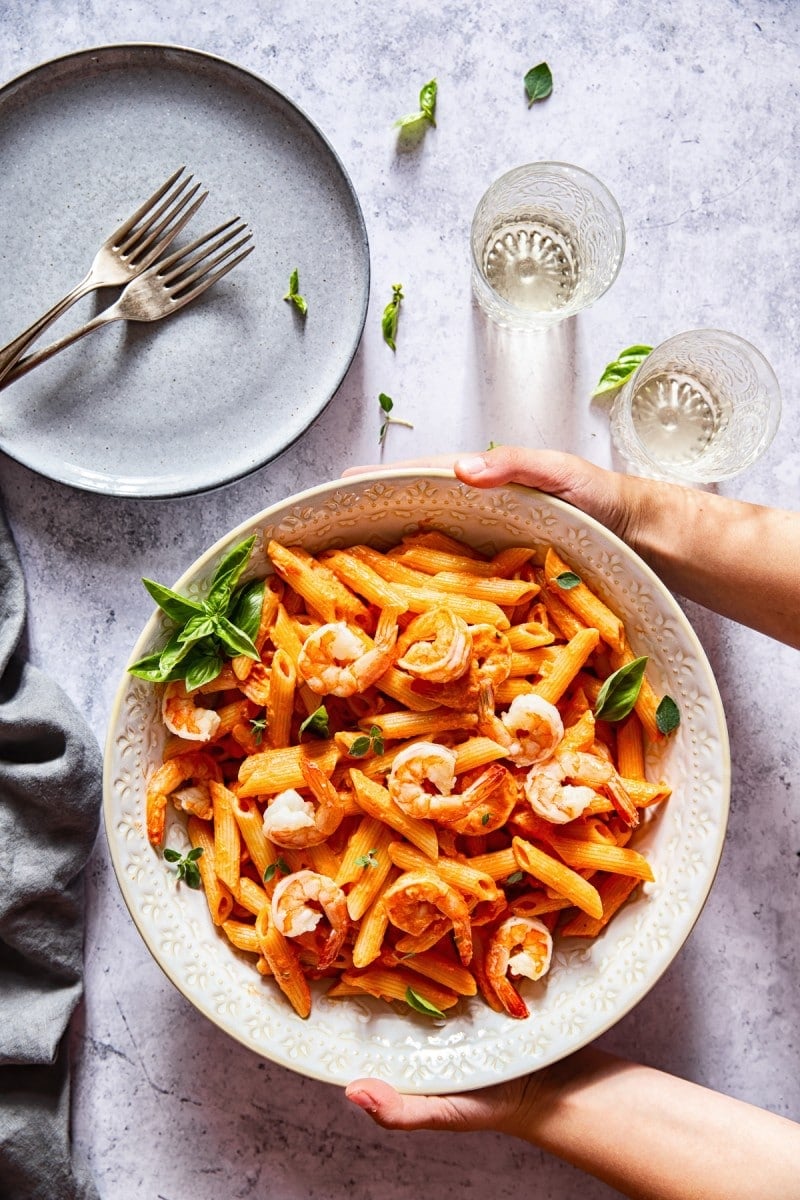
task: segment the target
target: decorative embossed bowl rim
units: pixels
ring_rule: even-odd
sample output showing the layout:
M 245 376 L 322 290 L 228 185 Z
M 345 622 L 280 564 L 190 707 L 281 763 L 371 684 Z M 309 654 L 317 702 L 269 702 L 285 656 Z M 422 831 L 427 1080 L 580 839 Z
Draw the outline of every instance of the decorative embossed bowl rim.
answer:
M 174 585 L 188 594 L 201 594 L 223 552 L 253 532 L 259 534 L 248 575 L 266 572 L 265 545 L 270 537 L 316 550 L 363 541 L 385 548 L 424 522 L 491 553 L 509 544 L 551 543 L 624 619 L 634 651 L 651 655 L 648 671 L 658 691 L 671 694 L 681 707 L 682 723 L 665 747 L 648 751 L 648 774 L 668 778 L 674 795 L 645 821 L 634 843 L 648 856 L 656 876 L 596 940 L 568 940 L 557 946 L 547 979 L 522 987 L 532 1015 L 521 1022 L 491 1011 L 480 998 L 463 1001 L 444 1024 L 370 1000 L 327 1000 L 320 985 L 308 1020 L 297 1018 L 273 983 L 258 976 L 251 957 L 235 951 L 211 923 L 203 896 L 175 882 L 173 873 L 147 842 L 143 818 L 145 779 L 161 759 L 160 689 L 124 674 L 113 708 L 106 745 L 103 814 L 114 869 L 133 920 L 156 961 L 188 1000 L 220 1028 L 262 1056 L 305 1075 L 339 1085 L 364 1074 L 381 1077 L 407 1092 L 445 1093 L 507 1080 L 552 1063 L 598 1037 L 634 1007 L 662 975 L 691 931 L 712 885 L 722 848 L 729 804 L 730 760 L 724 713 L 710 665 L 687 619 L 663 583 L 626 545 L 595 521 L 559 500 L 517 485 L 488 490 L 468 489 L 445 470 L 398 469 L 329 483 L 281 501 L 240 525 L 203 554 Z M 132 652 L 131 662 L 166 641 L 167 625 L 157 612 L 149 621 Z M 179 813 L 169 813 L 167 844 L 186 849 L 188 842 Z

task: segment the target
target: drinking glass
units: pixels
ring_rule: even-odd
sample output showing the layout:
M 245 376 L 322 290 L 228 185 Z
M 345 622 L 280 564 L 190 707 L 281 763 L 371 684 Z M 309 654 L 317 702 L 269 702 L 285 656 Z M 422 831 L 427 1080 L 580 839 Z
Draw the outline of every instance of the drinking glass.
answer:
M 731 332 L 703 328 L 675 335 L 653 350 L 619 392 L 611 412 L 611 433 L 615 444 L 628 463 L 644 475 L 690 483 L 711 483 L 733 477 L 757 460 L 773 440 L 780 420 L 781 398 L 778 382 L 767 360 L 754 346 Z
M 478 204 L 471 227 L 472 280 L 475 297 L 486 315 L 501 326 L 521 330 L 544 329 L 593 304 L 609 287 L 619 272 L 624 252 L 625 236 L 622 214 L 615 199 L 600 181 L 580 167 L 561 162 L 538 162 L 514 168 L 491 185 Z

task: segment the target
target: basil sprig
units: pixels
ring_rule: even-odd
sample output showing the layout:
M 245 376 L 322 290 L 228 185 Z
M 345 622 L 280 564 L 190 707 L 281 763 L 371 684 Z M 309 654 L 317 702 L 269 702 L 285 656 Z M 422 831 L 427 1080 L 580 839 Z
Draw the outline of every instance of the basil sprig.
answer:
M 325 705 L 321 705 L 302 722 L 299 727 L 299 734 L 301 735 L 307 731 L 320 738 L 329 738 L 329 715 Z
M 407 987 L 405 994 L 406 1003 L 417 1012 L 426 1016 L 438 1018 L 445 1018 L 445 1014 L 439 1008 L 419 994 L 410 987 Z
M 382 317 L 382 329 L 383 339 L 392 351 L 396 351 L 396 339 L 399 317 L 400 305 L 404 298 L 401 284 L 392 284 L 392 298 L 385 308 Z
M 433 79 L 424 85 L 419 94 L 419 110 L 401 118 L 396 123 L 396 127 L 403 128 L 414 126 L 423 121 L 429 122 L 432 126 L 436 127 L 435 113 L 437 94 L 437 81 Z
M 638 697 L 642 684 L 648 656 L 643 656 L 633 660 L 612 673 L 605 681 L 598 695 L 594 713 L 596 718 L 611 722 L 622 720 L 632 711 Z
M 652 347 L 645 345 L 633 345 L 622 351 L 616 359 L 607 364 L 592 395 L 596 396 L 619 389 L 630 377 L 652 351 Z
M 162 855 L 166 861 L 176 866 L 176 879 L 185 881 L 190 888 L 197 889 L 201 887 L 201 876 L 196 862 L 203 854 L 203 847 L 196 847 L 183 856 L 175 849 L 165 848 Z
M 283 299 L 288 302 L 294 305 L 304 318 L 307 314 L 308 308 L 307 303 L 303 296 L 299 294 L 299 272 L 296 267 L 290 275 L 289 288 Z
M 546 62 L 542 62 L 529 70 L 524 77 L 524 82 L 529 108 L 535 102 L 546 98 L 551 94 L 553 86 L 553 79 L 551 71 Z
M 258 629 L 264 590 L 264 580 L 253 581 L 237 589 L 238 580 L 248 561 L 255 539 L 253 535 L 229 551 L 221 561 L 213 577 L 205 600 L 195 601 L 147 578 L 141 580 L 154 601 L 178 627 L 162 649 L 141 658 L 128 669 L 131 674 L 154 683 L 161 683 L 184 679 L 188 690 L 193 690 L 213 680 L 221 671 L 226 658 L 243 655 L 259 662 L 259 655 L 253 641 Z

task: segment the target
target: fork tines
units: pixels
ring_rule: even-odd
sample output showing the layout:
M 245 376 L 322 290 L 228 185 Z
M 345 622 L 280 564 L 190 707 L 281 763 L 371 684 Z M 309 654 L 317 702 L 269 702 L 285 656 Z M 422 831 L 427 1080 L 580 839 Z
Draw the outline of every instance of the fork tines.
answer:
M 130 255 L 131 265 L 140 264 L 145 267 L 154 261 L 162 250 L 166 249 L 197 211 L 208 195 L 207 191 L 202 192 L 188 210 L 184 211 L 200 190 L 199 182 L 184 195 L 182 194 L 195 177 L 191 174 L 179 182 L 170 194 L 165 195 L 186 169 L 182 165 L 148 200 L 144 202 L 116 232 L 115 248 L 123 255 Z M 151 210 L 166 195 L 164 200 L 155 211 Z
M 174 252 L 158 264 L 156 271 L 158 276 L 169 289 L 174 299 L 185 303 L 224 275 L 251 253 L 254 247 L 250 246 L 231 260 L 233 254 L 252 239 L 252 232 L 247 232 L 244 237 L 238 238 L 249 227 L 237 216 L 222 224 L 178 251 Z M 224 245 L 226 250 L 216 254 Z M 235 237 L 240 239 L 230 244 Z

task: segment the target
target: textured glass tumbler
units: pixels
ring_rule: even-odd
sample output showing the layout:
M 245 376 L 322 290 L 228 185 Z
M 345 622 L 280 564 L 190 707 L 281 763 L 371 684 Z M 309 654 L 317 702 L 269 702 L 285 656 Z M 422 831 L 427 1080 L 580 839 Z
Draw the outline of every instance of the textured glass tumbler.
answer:
M 486 315 L 501 326 L 521 330 L 544 329 L 593 304 L 609 287 L 618 274 L 624 254 L 625 236 L 622 214 L 613 196 L 594 176 L 574 165 L 555 162 L 541 162 L 517 167 L 499 178 L 485 193 L 475 211 L 471 231 L 472 280 L 475 297 Z
M 644 475 L 690 483 L 710 483 L 733 477 L 754 462 L 772 442 L 780 422 L 781 398 L 778 382 L 768 362 L 758 350 L 742 338 L 724 331 L 709 329 L 676 334 L 653 350 L 618 394 L 611 412 L 612 440 L 630 465 Z

